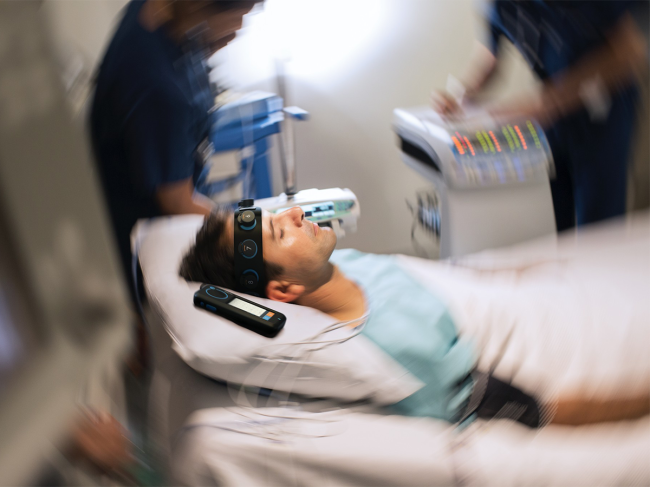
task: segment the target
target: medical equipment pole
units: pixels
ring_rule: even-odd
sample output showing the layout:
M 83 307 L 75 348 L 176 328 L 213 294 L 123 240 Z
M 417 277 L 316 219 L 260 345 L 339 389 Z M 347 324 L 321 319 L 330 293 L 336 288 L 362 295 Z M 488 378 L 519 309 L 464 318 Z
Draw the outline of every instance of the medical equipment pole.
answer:
M 282 130 L 280 134 L 280 153 L 281 163 L 285 185 L 285 193 L 290 201 L 297 192 L 295 153 L 295 142 L 293 128 L 293 119 L 302 120 L 307 120 L 308 116 L 308 112 L 297 107 L 292 106 L 284 108 L 285 117 L 282 123 Z M 278 93 L 283 99 L 286 104 L 287 101 L 287 94 L 285 64 L 282 59 L 276 59 L 276 74 L 278 89 Z

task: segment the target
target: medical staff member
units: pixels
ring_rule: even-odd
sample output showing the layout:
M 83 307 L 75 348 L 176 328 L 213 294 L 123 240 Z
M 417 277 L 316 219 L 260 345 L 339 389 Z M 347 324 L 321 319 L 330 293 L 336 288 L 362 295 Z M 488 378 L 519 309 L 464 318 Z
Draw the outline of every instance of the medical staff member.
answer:
M 210 200 L 194 192 L 194 180 L 199 175 L 205 152 L 214 100 L 204 63 L 210 55 L 227 45 L 241 28 L 243 16 L 260 0 L 133 0 L 127 7 L 123 18 L 106 52 L 98 74 L 90 122 L 92 141 L 98 168 L 126 276 L 131 276 L 130 232 L 137 219 L 164 215 L 194 213 L 208 215 L 213 206 Z M 135 298 L 132 279 L 128 278 L 133 296 Z
M 503 36 L 514 44 L 543 84 L 539 100 L 523 99 L 512 102 L 493 114 L 530 117 L 538 120 L 544 127 L 553 153 L 556 175 L 551 185 L 557 227 L 558 231 L 624 214 L 626 205 L 627 164 L 636 113 L 635 71 L 646 59 L 645 41 L 629 11 L 635 2 L 621 1 L 529 1 L 495 0 L 489 14 L 490 32 L 489 51 L 485 49 L 466 85 L 466 99 L 474 98 L 493 76 L 498 65 L 499 41 Z M 461 111 L 458 102 L 446 92 L 434 93 L 434 107 L 442 114 L 450 115 Z

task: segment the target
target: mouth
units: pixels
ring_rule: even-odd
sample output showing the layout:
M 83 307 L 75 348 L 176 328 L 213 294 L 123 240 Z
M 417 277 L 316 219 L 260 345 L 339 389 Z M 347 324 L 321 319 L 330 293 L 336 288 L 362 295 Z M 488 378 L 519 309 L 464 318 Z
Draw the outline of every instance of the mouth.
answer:
M 314 236 L 316 236 L 320 230 L 320 227 L 314 222 L 312 222 L 312 223 L 314 227 Z

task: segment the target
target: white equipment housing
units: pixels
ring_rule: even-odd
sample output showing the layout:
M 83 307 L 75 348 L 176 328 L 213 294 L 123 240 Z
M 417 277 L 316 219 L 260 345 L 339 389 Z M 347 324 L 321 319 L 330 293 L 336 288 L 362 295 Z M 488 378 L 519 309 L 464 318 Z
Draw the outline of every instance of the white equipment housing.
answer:
M 507 122 L 498 122 L 488 117 L 470 120 L 452 125 L 446 123 L 429 106 L 409 109 L 394 109 L 394 129 L 400 139 L 403 161 L 434 185 L 439 201 L 437 229 L 440 237 L 440 258 L 454 257 L 491 248 L 509 245 L 555 232 L 555 223 L 548 175 L 552 170 L 552 156 L 543 132 L 533 120 L 514 120 Z
M 350 189 L 332 188 L 321 190 L 313 188 L 306 190 L 302 190 L 291 196 L 282 193 L 276 197 L 255 200 L 256 205 L 272 213 L 277 213 L 299 205 L 305 212 L 305 217 L 321 226 L 330 226 L 339 238 L 345 236 L 346 232 L 355 232 L 357 228 L 357 220 L 360 215 L 360 206 L 355 194 Z

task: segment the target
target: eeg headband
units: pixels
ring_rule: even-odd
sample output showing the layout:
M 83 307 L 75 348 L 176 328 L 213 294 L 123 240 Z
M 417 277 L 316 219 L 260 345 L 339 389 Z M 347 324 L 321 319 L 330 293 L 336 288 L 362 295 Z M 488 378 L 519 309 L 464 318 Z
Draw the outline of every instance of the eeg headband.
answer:
M 262 235 L 262 209 L 254 206 L 254 199 L 245 199 L 239 202 L 238 208 L 234 213 L 234 266 L 235 290 L 241 292 L 266 298 L 266 278 L 263 258 Z

